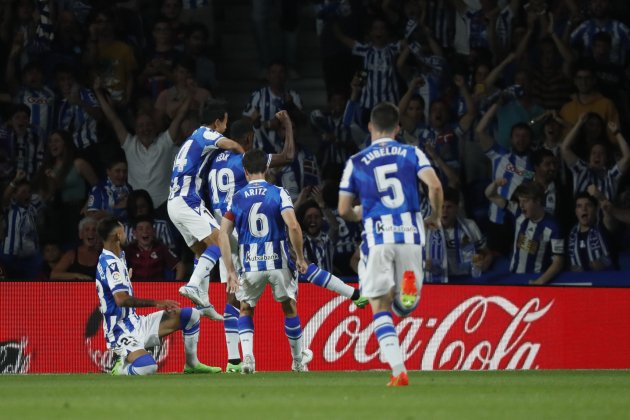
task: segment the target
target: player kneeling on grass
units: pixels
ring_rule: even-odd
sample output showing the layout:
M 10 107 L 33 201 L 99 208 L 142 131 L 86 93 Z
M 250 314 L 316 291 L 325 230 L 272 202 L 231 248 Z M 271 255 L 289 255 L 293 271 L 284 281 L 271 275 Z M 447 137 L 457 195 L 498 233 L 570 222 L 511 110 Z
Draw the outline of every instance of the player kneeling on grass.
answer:
M 104 319 L 104 333 L 107 346 L 119 357 L 111 373 L 115 375 L 145 375 L 154 374 L 158 367 L 156 361 L 146 349 L 160 344 L 162 338 L 179 330 L 183 331 L 186 361 L 184 373 L 221 373 L 221 368 L 207 366 L 199 362 L 197 357 L 200 311 L 194 308 L 180 308 L 178 302 L 169 300 L 142 299 L 134 296 L 129 274 L 122 249 L 126 239 L 123 225 L 114 218 L 109 217 L 100 221 L 97 230 L 103 242 L 103 250 L 99 258 L 96 276 L 96 283 L 100 304 L 100 310 Z M 136 315 L 135 307 L 158 307 L 160 311 L 144 316 Z
M 264 291 L 266 285 L 271 284 L 274 299 L 281 303 L 285 318 L 284 327 L 291 349 L 293 359 L 292 370 L 299 372 L 307 371 L 306 365 L 312 360 L 312 351 L 303 348 L 302 329 L 296 306 L 297 288 L 297 279 L 291 266 L 287 236 L 296 252 L 296 266 L 299 273 L 307 273 L 307 264 L 304 258 L 302 233 L 296 218 L 291 199 L 286 190 L 266 182 L 265 177 L 268 159 L 266 154 L 259 150 L 249 150 L 243 157 L 242 162 L 248 182 L 246 186 L 234 194 L 223 217 L 219 237 L 222 257 L 228 274 L 228 292 L 236 293 L 236 297 L 240 302 L 240 315 L 238 321 L 238 328 L 244 357 L 241 372 L 247 374 L 255 372 L 255 361 L 253 353 L 253 319 L 254 307 Z M 231 254 L 230 237 L 235 227 L 238 233 L 239 254 L 243 272 L 239 283 Z

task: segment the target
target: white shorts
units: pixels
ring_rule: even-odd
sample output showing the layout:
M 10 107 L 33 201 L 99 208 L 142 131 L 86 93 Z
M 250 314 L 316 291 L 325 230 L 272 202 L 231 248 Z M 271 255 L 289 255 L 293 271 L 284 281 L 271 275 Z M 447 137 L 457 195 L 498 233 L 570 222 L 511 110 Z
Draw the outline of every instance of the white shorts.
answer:
M 245 272 L 240 275 L 240 286 L 239 290 L 236 294 L 236 298 L 241 302 L 245 302 L 252 307 L 255 307 L 256 303 L 263 293 L 267 284 L 271 285 L 273 297 L 278 302 L 283 302 L 289 299 L 296 300 L 298 284 L 296 275 L 288 268 L 256 272 Z
M 190 248 L 194 243 L 203 241 L 206 238 L 215 230 L 220 229 L 214 217 L 201 201 L 198 208 L 193 209 L 181 196 L 168 199 L 167 208 L 170 219 L 177 228 L 183 237 L 186 243 Z
M 159 333 L 159 328 L 164 312 L 165 311 L 161 310 L 145 316 L 139 316 L 140 320 L 139 327 L 131 332 L 125 333 L 118 337 L 116 345 L 113 349 L 123 360 L 131 353 L 135 351 L 142 350 L 161 344 Z
M 361 281 L 361 291 L 363 296 L 370 298 L 376 298 L 388 294 L 393 288 L 396 296 L 399 294 L 404 271 L 413 271 L 416 279 L 416 286 L 419 294 L 422 285 L 423 277 L 423 272 L 422 268 L 423 260 L 423 246 L 414 244 L 380 244 L 370 248 L 366 266 Z

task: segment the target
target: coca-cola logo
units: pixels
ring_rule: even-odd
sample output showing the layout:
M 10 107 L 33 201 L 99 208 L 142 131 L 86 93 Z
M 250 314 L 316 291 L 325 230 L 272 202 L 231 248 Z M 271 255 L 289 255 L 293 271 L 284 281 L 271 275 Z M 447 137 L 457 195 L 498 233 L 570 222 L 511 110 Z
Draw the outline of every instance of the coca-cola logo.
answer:
M 520 306 L 501 296 L 472 296 L 459 304 L 442 317 L 426 316 L 400 319 L 396 326 L 407 368 L 427 370 L 443 369 L 464 370 L 527 369 L 539 368 L 536 361 L 542 343 L 528 340 L 527 334 L 534 324 L 545 316 L 554 304 L 553 300 L 543 304 L 539 298 L 532 298 Z M 373 322 L 363 325 L 362 319 L 355 306 L 342 297 L 337 297 L 325 304 L 313 315 L 304 328 L 304 345 L 316 351 L 321 351 L 322 359 L 329 364 L 350 356 L 357 362 L 363 364 L 374 362 L 380 353 L 377 341 L 373 334 Z M 319 343 L 315 349 L 311 344 L 315 342 Z M 335 321 L 341 316 L 341 321 Z
M 111 350 L 107 348 L 103 333 L 102 324 L 103 318 L 98 306 L 91 314 L 86 324 L 85 337 L 85 346 L 89 357 L 93 364 L 102 372 L 110 373 L 115 362 L 115 353 Z M 169 353 L 170 341 L 169 337 L 165 337 L 160 345 L 146 349 L 154 358 L 159 365 L 163 364 Z
M 24 337 L 19 341 L 10 341 L 0 342 L 0 374 L 23 374 L 28 373 L 30 365 L 31 357 L 26 351 L 28 343 L 28 339 Z

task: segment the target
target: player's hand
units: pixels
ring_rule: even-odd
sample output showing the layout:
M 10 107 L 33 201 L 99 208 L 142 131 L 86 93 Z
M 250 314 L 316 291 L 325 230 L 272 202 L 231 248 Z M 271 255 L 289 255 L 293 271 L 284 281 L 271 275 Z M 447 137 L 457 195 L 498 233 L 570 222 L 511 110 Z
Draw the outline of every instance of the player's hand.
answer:
M 162 309 L 168 311 L 176 310 L 180 308 L 180 306 L 179 302 L 172 300 L 158 300 L 155 305 L 158 309 Z
M 226 292 L 228 293 L 232 293 L 232 294 L 237 292 L 239 288 L 239 283 L 238 278 L 235 272 L 229 272 L 227 281 L 226 286 Z
M 436 229 L 441 229 L 442 226 L 441 221 L 441 217 L 439 217 L 434 214 L 433 214 L 424 219 L 424 222 L 427 229 L 433 229 L 438 230 Z
M 296 265 L 298 270 L 300 273 L 305 274 L 307 270 L 308 266 L 307 262 L 305 261 L 303 257 L 301 258 L 298 257 L 296 261 Z

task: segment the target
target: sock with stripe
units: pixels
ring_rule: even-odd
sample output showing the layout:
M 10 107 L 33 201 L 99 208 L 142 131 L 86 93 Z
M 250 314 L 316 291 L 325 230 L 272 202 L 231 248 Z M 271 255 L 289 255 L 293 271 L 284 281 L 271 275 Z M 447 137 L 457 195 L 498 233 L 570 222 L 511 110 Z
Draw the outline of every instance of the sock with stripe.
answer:
M 304 281 L 305 280 L 313 284 L 327 289 L 347 298 L 354 299 L 353 297 L 355 293 L 355 288 L 345 283 L 337 277 L 313 264 L 309 264 L 306 274 L 300 274 L 300 280 Z
M 199 364 L 197 353 L 197 349 L 199 336 L 200 322 L 200 312 L 196 309 L 187 307 L 180 310 L 180 326 L 183 334 L 186 362 L 186 366 L 194 368 Z
M 156 373 L 158 368 L 157 364 L 153 357 L 149 354 L 144 354 L 136 359 L 130 364 L 128 365 L 127 370 L 127 375 L 150 375 Z
M 238 319 L 238 329 L 241 346 L 244 357 L 248 355 L 253 355 L 253 350 L 254 328 L 253 320 L 251 316 L 245 316 L 241 315 Z
M 238 364 L 240 360 L 239 345 L 239 328 L 238 324 L 239 316 L 239 310 L 232 305 L 226 303 L 224 311 L 224 327 L 229 363 Z
M 400 347 L 399 341 L 396 330 L 394 326 L 392 316 L 390 312 L 385 311 L 374 314 L 374 332 L 379 342 L 379 347 L 382 355 L 385 360 L 391 367 L 393 376 L 397 376 L 406 370 L 403 361 L 402 351 Z
M 220 258 L 220 250 L 218 246 L 214 245 L 208 246 L 199 259 L 194 269 L 190 279 L 188 285 L 199 287 L 206 292 L 208 292 L 210 272 Z
M 299 316 L 294 316 L 296 317 L 286 318 L 284 323 L 285 327 L 285 332 L 289 342 L 293 359 L 297 360 L 301 360 L 302 358 L 303 343 L 302 342 L 302 331 L 301 324 Z

